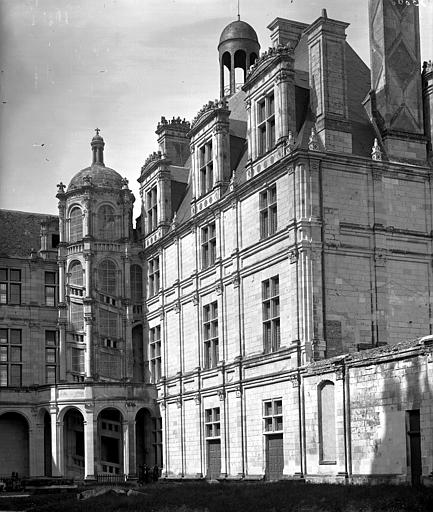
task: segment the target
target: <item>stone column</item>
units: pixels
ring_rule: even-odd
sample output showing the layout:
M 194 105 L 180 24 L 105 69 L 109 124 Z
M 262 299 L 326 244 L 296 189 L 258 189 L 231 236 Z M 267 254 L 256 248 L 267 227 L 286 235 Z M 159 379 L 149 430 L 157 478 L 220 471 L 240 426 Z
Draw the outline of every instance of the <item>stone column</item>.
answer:
M 295 93 L 294 81 L 293 60 L 289 55 L 285 55 L 288 60 L 287 64 L 290 68 L 280 70 L 275 80 L 276 90 L 276 99 L 275 103 L 276 107 L 277 129 L 276 137 L 277 141 L 284 140 L 288 135 L 290 130 L 294 136 L 296 129 Z
M 94 413 L 93 409 L 86 411 L 86 416 L 84 422 L 84 438 L 85 460 L 85 480 L 95 480 L 95 437 L 97 432 L 96 423 L 96 419 L 94 419 Z
M 230 54 L 230 95 L 234 94 L 236 91 L 236 79 L 234 63 L 234 55 Z
M 248 160 L 253 160 L 255 154 L 255 150 L 256 142 L 253 136 L 253 129 L 254 121 L 252 113 L 251 105 L 251 101 L 248 97 L 245 101 L 245 107 L 247 111 L 247 131 L 248 153 Z
M 430 152 L 430 159 L 433 159 L 433 150 L 432 146 L 433 142 L 433 61 L 430 60 L 429 62 L 424 62 L 422 75 L 423 87 L 424 113 L 424 119 L 425 133 L 430 140 L 429 148 Z M 433 10 L 433 4 L 432 7 Z
M 44 424 L 42 419 L 42 424 L 36 420 L 35 424 L 29 428 L 29 470 L 30 477 L 35 477 L 44 476 Z
M 57 412 L 58 410 L 56 406 L 50 406 L 51 430 L 51 446 L 52 468 L 52 476 L 62 476 L 64 473 L 64 461 L 63 438 L 63 421 L 57 421 Z
M 219 185 L 229 180 L 231 175 L 229 154 L 230 149 L 229 138 L 229 125 L 227 119 L 222 119 L 217 122 L 213 131 L 215 144 L 214 159 L 215 170 L 214 168 L 214 185 Z
M 59 333 L 59 350 L 58 354 L 59 360 L 59 378 L 60 382 L 64 382 L 66 379 L 67 357 L 66 342 L 66 328 L 67 324 L 66 317 L 66 306 L 64 303 L 61 307 L 61 309 L 59 305 L 59 312 L 61 316 L 58 321 Z
M 66 225 L 65 218 L 65 203 L 64 201 L 60 201 L 58 205 L 59 211 L 59 242 L 61 243 L 65 241 L 65 229 Z
M 90 379 L 93 377 L 92 366 L 92 359 L 93 359 L 92 355 L 93 350 L 92 329 L 93 320 L 92 317 L 92 312 L 88 313 L 85 313 L 84 321 L 85 325 L 85 371 L 86 379 Z

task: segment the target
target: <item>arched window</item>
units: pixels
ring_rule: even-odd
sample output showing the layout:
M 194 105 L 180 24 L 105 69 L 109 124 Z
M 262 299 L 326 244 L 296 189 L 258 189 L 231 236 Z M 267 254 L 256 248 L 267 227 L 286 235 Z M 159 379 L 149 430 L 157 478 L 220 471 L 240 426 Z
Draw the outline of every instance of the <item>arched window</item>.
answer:
M 98 213 L 97 220 L 98 230 L 97 228 L 98 237 L 107 240 L 111 240 L 116 238 L 115 221 L 114 208 L 109 205 L 104 205 L 99 208 Z
M 74 207 L 70 213 L 70 242 L 74 242 L 81 239 L 83 236 L 83 228 L 82 213 L 80 207 Z
M 78 261 L 73 261 L 69 269 L 70 277 L 70 281 L 68 282 L 72 285 L 77 286 L 83 286 L 83 269 L 81 263 Z
M 101 262 L 98 268 L 98 281 L 99 291 L 106 294 L 111 295 L 116 295 L 116 266 L 111 260 L 105 260 Z
M 336 439 L 335 416 L 334 382 L 326 381 L 319 385 L 318 391 L 319 425 L 320 463 L 336 463 Z
M 131 298 L 134 303 L 138 303 L 141 302 L 143 295 L 143 287 L 142 270 L 141 266 L 135 264 L 130 267 L 131 292 Z

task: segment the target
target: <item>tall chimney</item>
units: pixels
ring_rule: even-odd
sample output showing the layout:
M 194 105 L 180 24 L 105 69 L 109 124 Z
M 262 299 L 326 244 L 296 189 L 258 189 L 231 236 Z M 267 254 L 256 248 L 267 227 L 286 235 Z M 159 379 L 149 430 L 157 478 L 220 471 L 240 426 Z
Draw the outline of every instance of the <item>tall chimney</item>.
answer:
M 412 2 L 393 2 L 389 0 L 369 0 L 369 19 L 371 62 L 371 81 L 372 85 L 371 98 L 371 108 L 373 117 L 380 133 L 387 156 L 392 161 L 399 161 L 419 164 L 426 161 L 426 139 L 424 135 L 423 105 L 422 98 L 419 20 L 418 7 Z

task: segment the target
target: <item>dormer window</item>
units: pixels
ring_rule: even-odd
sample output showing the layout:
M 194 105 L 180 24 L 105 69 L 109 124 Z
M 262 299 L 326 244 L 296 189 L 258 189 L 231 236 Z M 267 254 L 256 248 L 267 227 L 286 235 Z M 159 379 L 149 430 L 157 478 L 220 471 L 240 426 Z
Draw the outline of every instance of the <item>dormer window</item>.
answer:
M 155 185 L 147 194 L 147 233 L 154 231 L 157 227 L 158 220 L 157 215 L 158 215 L 157 208 L 157 186 Z
M 274 93 L 272 92 L 257 103 L 257 125 L 258 147 L 258 156 L 262 155 L 273 148 L 275 144 L 275 108 Z
M 212 141 L 209 141 L 202 146 L 199 150 L 200 179 L 200 194 L 204 195 L 210 191 L 213 187 L 213 156 Z

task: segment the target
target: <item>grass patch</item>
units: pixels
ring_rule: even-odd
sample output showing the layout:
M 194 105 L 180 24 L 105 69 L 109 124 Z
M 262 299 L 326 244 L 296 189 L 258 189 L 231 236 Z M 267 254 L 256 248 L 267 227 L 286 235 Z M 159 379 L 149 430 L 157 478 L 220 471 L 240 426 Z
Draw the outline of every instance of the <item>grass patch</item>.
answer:
M 75 495 L 63 494 L 36 496 L 11 500 L 0 498 L 0 510 L 24 510 L 38 512 L 125 512 L 252 512 L 428 512 L 433 511 L 433 489 L 416 489 L 400 486 L 352 486 L 285 482 L 275 483 L 231 483 L 211 484 L 204 482 L 196 482 L 166 483 L 162 482 L 141 487 L 142 494 L 133 496 L 119 495 L 112 493 L 78 502 Z

